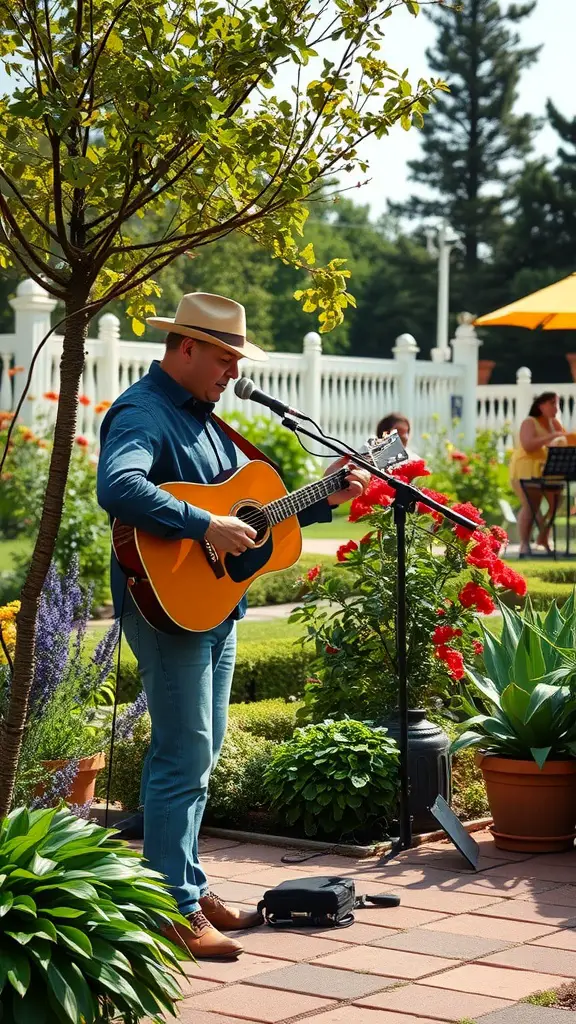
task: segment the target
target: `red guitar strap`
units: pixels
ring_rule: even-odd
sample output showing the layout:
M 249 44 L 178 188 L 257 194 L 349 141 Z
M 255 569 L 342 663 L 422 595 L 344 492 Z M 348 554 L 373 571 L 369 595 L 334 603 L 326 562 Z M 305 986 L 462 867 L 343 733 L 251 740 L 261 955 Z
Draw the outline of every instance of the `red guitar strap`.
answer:
M 212 419 L 217 425 L 250 461 L 262 461 L 267 463 L 280 474 L 280 469 L 274 462 L 257 447 L 245 438 L 226 422 L 216 415 L 212 414 Z

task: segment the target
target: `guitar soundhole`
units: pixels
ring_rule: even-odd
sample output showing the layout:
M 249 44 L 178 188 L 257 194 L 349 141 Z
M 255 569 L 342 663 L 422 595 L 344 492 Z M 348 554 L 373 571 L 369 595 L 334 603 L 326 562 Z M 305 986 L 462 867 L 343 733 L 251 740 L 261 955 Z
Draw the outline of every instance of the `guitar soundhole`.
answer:
M 257 532 L 255 542 L 258 546 L 266 537 L 269 530 L 269 525 L 265 515 L 262 509 L 249 503 L 238 505 L 231 513 L 254 528 Z

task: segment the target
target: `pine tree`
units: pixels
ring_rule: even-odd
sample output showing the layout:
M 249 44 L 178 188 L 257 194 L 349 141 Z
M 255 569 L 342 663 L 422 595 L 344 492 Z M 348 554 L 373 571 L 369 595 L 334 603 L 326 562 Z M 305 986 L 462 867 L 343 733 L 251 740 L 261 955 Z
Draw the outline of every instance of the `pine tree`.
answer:
M 426 53 L 430 66 L 447 81 L 451 92 L 441 94 L 422 132 L 423 158 L 410 163 L 411 179 L 433 191 L 430 198 L 413 197 L 401 212 L 418 216 L 446 216 L 464 242 L 464 271 L 475 274 L 480 243 L 489 243 L 499 220 L 502 190 L 514 169 L 514 162 L 528 153 L 536 123 L 530 114 L 516 115 L 514 110 L 520 73 L 536 61 L 539 48 L 522 48 L 514 27 L 534 10 L 535 2 L 505 6 L 497 0 L 467 0 L 459 9 L 434 7 L 429 16 L 438 29 L 437 45 Z

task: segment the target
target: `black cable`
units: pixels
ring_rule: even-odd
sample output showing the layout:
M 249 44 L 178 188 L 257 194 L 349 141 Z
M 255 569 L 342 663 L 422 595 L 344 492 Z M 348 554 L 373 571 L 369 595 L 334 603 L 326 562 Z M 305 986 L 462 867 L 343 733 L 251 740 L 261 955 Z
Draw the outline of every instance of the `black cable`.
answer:
M 118 703 L 120 684 L 121 658 L 123 626 L 123 619 L 125 608 L 125 602 L 127 593 L 128 579 L 126 576 L 123 590 L 122 601 L 119 619 L 119 630 L 118 647 L 116 671 L 116 681 L 112 721 L 108 769 L 106 791 L 106 803 L 104 819 L 104 828 L 108 827 L 109 810 L 114 750 Z

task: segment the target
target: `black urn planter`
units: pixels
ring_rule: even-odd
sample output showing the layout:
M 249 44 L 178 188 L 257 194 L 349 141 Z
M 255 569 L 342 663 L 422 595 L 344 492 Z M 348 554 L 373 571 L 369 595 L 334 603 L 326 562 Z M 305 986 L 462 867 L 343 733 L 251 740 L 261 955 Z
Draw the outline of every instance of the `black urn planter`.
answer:
M 408 710 L 408 755 L 410 782 L 410 809 L 414 832 L 419 833 L 438 830 L 438 823 L 430 812 L 430 808 L 434 803 L 438 795 L 442 795 L 447 802 L 451 803 L 451 760 L 449 752 L 450 740 L 446 733 L 438 726 L 426 719 L 426 712 L 421 709 Z M 399 742 L 400 736 L 400 723 L 397 713 L 381 723 L 388 729 L 390 736 Z

